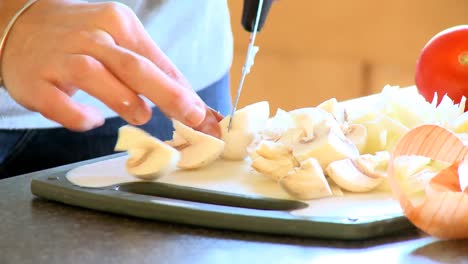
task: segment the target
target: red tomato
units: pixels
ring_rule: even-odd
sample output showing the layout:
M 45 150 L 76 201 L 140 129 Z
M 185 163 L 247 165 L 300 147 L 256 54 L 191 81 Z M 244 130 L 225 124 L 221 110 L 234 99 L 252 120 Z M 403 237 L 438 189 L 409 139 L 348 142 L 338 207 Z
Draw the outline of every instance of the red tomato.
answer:
M 462 96 L 468 97 L 468 25 L 461 25 L 446 29 L 433 37 L 424 47 L 417 61 L 415 75 L 415 80 L 419 93 L 424 96 L 427 101 L 432 102 L 435 93 L 437 93 L 438 105 L 442 97 L 446 94 L 456 103 L 459 103 Z

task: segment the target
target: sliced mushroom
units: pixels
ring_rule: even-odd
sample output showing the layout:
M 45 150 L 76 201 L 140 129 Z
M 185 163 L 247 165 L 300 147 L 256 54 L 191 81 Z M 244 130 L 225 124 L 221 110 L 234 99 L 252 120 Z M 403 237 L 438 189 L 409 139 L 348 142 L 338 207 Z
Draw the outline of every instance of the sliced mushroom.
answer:
M 367 135 L 367 129 L 364 125 L 358 124 L 348 124 L 350 125 L 346 125 L 344 129 L 343 129 L 345 137 L 349 139 L 357 148 L 359 152 L 360 153 L 364 153 L 365 147 L 366 147 Z
M 117 151 L 127 151 L 129 155 L 129 158 L 126 162 L 126 168 L 129 174 L 133 175 L 136 177 L 147 180 L 154 180 L 169 174 L 178 168 L 176 166 L 180 158 L 179 152 L 175 149 L 147 133 L 141 129 L 133 126 L 126 125 L 119 128 L 117 141 L 114 149 Z
M 340 125 L 336 119 L 329 113 L 321 109 L 314 107 L 310 107 L 306 108 L 301 108 L 293 110 L 289 112 L 295 123 L 296 128 L 303 129 L 305 132 L 305 136 L 309 138 L 313 138 L 314 134 L 321 133 L 322 130 L 326 130 L 330 129 L 334 130 L 336 129 L 340 129 Z
M 221 138 L 225 143 L 225 147 L 221 157 L 230 160 L 242 160 L 246 158 L 248 154 L 247 149 L 254 139 L 258 132 L 265 128 L 267 122 L 270 114 L 269 105 L 267 101 L 262 101 L 248 105 L 236 111 L 232 123 L 231 129 L 228 130 L 230 116 L 226 116 L 223 120 L 220 121 L 221 133 L 222 134 Z
M 182 148 L 186 146 L 187 146 L 188 142 L 182 137 L 181 137 L 179 133 L 173 133 L 173 136 L 171 140 L 168 140 L 163 143 L 165 143 L 175 148 Z
M 173 141 L 169 141 L 168 144 L 175 146 L 180 152 L 181 156 L 177 166 L 183 169 L 194 169 L 206 166 L 206 165 L 210 164 L 219 158 L 224 149 L 225 142 L 213 136 L 195 130 L 187 126 L 176 120 L 173 120 L 173 125 L 175 130 L 173 134 Z
M 333 129 L 329 129 L 323 134 L 317 134 L 311 141 L 299 141 L 293 145 L 293 155 L 300 162 L 312 157 L 317 159 L 322 168 L 326 168 L 331 162 L 347 158 L 353 158 L 359 156 L 359 152 L 356 146 L 346 138 L 344 136 L 340 130 Z
M 326 174 L 337 184 L 342 188 L 348 191 L 355 192 L 367 192 L 372 190 L 376 187 L 383 181 L 384 177 L 376 177 L 373 175 L 371 176 L 366 174 L 357 167 L 353 159 L 348 158 L 346 159 L 338 160 L 330 163 L 325 170 Z
M 342 196 L 344 195 L 343 191 L 342 191 L 340 186 L 335 183 L 330 177 L 326 176 L 326 178 L 332 192 L 333 196 Z
M 230 130 L 228 134 L 223 134 L 222 139 L 225 143 L 224 149 L 221 155 L 223 159 L 230 160 L 243 160 L 248 156 L 249 148 L 255 139 L 255 135 L 252 133 L 240 130 Z
M 333 115 L 334 118 L 341 124 L 342 124 L 348 121 L 347 114 L 346 110 L 343 105 L 338 102 L 336 98 L 331 98 L 319 104 L 317 107 Z
M 373 155 L 369 154 L 363 154 L 353 160 L 357 168 L 365 174 L 371 177 L 378 178 L 387 176 L 387 170 L 388 162 L 390 158 L 390 153 L 387 151 L 380 151 Z
M 290 147 L 286 145 L 276 142 L 264 140 L 260 142 L 256 149 L 257 154 L 267 159 L 275 159 L 279 158 L 283 156 L 289 156 L 293 153 Z
M 304 130 L 303 135 L 299 139 L 292 142 L 293 154 L 296 159 L 300 162 L 312 157 L 317 159 L 323 169 L 332 161 L 350 157 L 357 157 L 359 154 L 357 147 L 348 139 L 345 136 L 338 121 L 329 113 L 317 107 L 311 107 L 309 108 L 302 108 L 291 111 L 290 114 L 296 122 L 296 130 L 292 130 L 295 134 L 289 137 L 293 138 L 303 134 L 299 131 Z
M 286 156 L 282 156 L 275 159 L 267 159 L 261 156 L 257 156 L 252 162 L 251 167 L 260 173 L 276 181 L 278 181 L 283 177 L 287 175 L 290 171 L 294 170 L 296 165 L 296 161 L 292 157 Z
M 260 142 L 253 153 L 255 153 L 251 167 L 260 173 L 271 178 L 276 181 L 285 176 L 297 166 L 299 166 L 299 164 L 292 155 L 291 149 L 289 147 L 277 142 L 269 141 L 264 140 Z M 253 157 L 252 153 L 250 157 Z
M 261 138 L 267 140 L 277 140 L 288 130 L 294 127 L 295 125 L 294 121 L 288 112 L 278 108 L 276 114 L 271 118 L 269 118 L 264 129 L 260 131 Z
M 323 172 L 322 168 L 316 159 L 310 158 L 301 163 L 299 167 L 295 168 L 285 176 L 280 179 L 279 182 L 280 186 L 288 193 L 292 196 L 302 200 L 308 200 L 320 198 L 330 196 L 333 194 Z
M 292 147 L 294 144 L 302 140 L 306 140 L 310 139 L 306 136 L 305 130 L 300 128 L 290 128 L 281 135 L 277 141 L 278 142 L 284 145 Z M 314 137 L 313 133 L 312 135 L 308 137 Z

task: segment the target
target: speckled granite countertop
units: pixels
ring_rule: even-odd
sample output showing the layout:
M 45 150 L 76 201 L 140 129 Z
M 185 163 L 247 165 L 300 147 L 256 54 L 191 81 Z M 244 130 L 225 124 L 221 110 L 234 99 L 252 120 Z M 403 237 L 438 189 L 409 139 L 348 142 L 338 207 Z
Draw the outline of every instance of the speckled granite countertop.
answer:
M 34 173 L 0 181 L 0 264 L 13 263 L 142 263 L 308 263 L 334 263 L 339 261 L 349 263 L 468 263 L 468 241 L 441 241 L 424 235 L 414 230 L 401 235 L 362 241 L 331 241 L 227 231 L 202 228 L 139 219 L 114 215 L 68 206 L 34 197 L 30 191 L 30 183 Z

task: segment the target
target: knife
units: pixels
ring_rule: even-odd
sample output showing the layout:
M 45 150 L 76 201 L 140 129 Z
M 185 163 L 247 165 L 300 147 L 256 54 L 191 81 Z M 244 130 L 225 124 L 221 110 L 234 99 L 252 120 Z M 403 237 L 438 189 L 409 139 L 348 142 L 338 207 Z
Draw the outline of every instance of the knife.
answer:
M 237 108 L 240 96 L 242 90 L 246 75 L 249 73 L 251 68 L 254 63 L 255 56 L 259 49 L 259 47 L 255 45 L 255 40 L 257 32 L 263 27 L 267 15 L 273 1 L 274 0 L 265 0 L 244 0 L 243 13 L 242 20 L 242 24 L 245 30 L 251 32 L 250 39 L 248 46 L 245 62 L 242 71 L 240 82 L 238 86 L 235 101 L 231 113 L 228 126 L 228 132 L 231 128 L 234 115 Z

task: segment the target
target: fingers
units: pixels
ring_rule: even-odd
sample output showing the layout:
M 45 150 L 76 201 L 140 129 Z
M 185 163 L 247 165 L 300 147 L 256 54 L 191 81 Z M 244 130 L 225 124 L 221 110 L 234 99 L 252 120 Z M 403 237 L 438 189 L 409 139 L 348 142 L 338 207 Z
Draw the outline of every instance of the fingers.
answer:
M 165 73 L 184 87 L 191 90 L 191 86 L 189 83 L 178 69 L 165 54 L 164 54 L 147 33 L 146 31 L 142 30 L 142 27 L 139 27 L 141 31 L 141 41 L 136 46 L 132 46 L 130 42 L 126 41 L 123 39 L 122 43 L 129 43 L 128 46 L 124 46 L 147 58 L 155 64 Z M 130 35 L 125 35 L 128 37 Z
M 147 122 L 151 116 L 151 110 L 147 104 L 137 95 L 113 76 L 99 61 L 89 56 L 85 55 L 74 54 L 67 57 L 64 63 L 62 69 L 68 69 L 62 73 L 63 79 L 57 81 L 61 87 L 74 86 L 79 87 L 86 92 L 104 103 L 120 115 L 128 122 L 135 125 L 141 125 Z M 219 138 L 222 134 L 218 123 L 223 119 L 222 115 L 205 105 L 206 112 L 205 119 L 194 129 Z M 69 80 L 66 82 L 61 82 L 61 80 Z
M 137 93 L 145 96 L 155 104 L 170 118 L 174 118 L 189 126 L 194 127 L 199 125 L 205 118 L 206 111 L 205 104 L 193 90 L 187 89 L 178 82 L 169 76 L 148 59 L 136 53 L 107 41 L 98 42 L 92 47 L 84 50 L 84 54 L 88 54 L 98 60 L 108 69 L 125 85 Z
M 123 84 L 117 79 L 98 61 L 90 56 L 77 54 L 73 54 L 64 58 L 65 62 L 61 65 L 66 65 L 66 67 L 62 67 L 63 71 L 60 76 L 64 77 L 55 81 L 63 86 L 72 85 L 81 89 L 90 95 L 101 101 L 117 113 L 124 119 L 131 124 L 136 125 L 141 125 L 147 122 L 151 117 L 151 108 L 134 92 Z M 62 82 L 66 79 L 68 83 Z
M 208 107 L 207 108 L 207 112 L 204 120 L 203 120 L 201 124 L 194 128 L 194 129 L 209 135 L 219 138 L 221 137 L 221 127 L 220 129 L 219 123 L 223 118 L 219 113 Z
M 69 129 L 75 131 L 86 131 L 102 125 L 104 121 L 103 117 L 94 109 L 90 107 L 81 105 L 75 102 L 73 102 L 69 96 L 50 83 L 44 81 L 38 83 L 34 90 L 36 93 L 30 97 L 34 100 L 29 104 L 31 109 L 40 113 L 45 117 L 60 124 Z
M 177 68 L 163 52 L 159 48 L 145 29 L 143 25 L 131 9 L 124 5 L 112 3 L 101 3 L 96 5 L 101 6 L 106 14 L 103 16 L 108 18 L 111 22 L 102 24 L 102 29 L 107 32 L 110 32 L 116 43 L 120 46 L 133 51 L 138 54 L 149 59 L 153 63 L 165 73 L 184 87 L 191 88 L 188 82 Z

